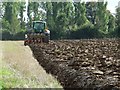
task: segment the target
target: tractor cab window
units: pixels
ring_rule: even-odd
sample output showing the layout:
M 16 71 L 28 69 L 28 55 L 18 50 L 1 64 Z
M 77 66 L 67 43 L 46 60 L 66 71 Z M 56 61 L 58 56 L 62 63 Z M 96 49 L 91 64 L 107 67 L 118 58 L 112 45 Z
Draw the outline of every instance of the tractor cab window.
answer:
M 33 22 L 33 29 L 37 32 L 42 32 L 45 28 L 45 23 L 39 22 Z

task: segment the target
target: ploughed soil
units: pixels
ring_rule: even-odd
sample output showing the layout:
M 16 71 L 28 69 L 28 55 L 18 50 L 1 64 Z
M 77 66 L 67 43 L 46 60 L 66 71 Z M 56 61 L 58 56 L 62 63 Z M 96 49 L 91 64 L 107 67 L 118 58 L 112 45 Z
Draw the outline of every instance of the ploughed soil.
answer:
M 50 73 L 55 77 L 56 77 L 59 82 L 60 82 L 64 89 L 77 88 L 83 89 L 102 90 L 120 90 L 120 39 L 90 39 L 88 40 L 62 40 L 50 41 L 49 44 L 42 44 L 44 43 L 38 44 L 31 44 L 29 45 L 32 51 L 34 56 L 42 67 L 48 72 L 46 73 Z

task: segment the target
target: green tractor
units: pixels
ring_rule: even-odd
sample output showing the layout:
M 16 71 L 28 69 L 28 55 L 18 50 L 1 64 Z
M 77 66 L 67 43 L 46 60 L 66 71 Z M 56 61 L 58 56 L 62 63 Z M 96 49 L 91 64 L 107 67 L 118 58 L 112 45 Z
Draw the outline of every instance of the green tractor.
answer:
M 50 37 L 50 32 L 47 28 L 46 22 L 44 21 L 33 21 L 32 24 L 32 29 L 31 30 L 26 33 L 28 34 L 25 34 L 25 38 L 24 43 L 25 46 L 28 45 L 32 43 L 32 44 L 39 43 L 49 43 Z

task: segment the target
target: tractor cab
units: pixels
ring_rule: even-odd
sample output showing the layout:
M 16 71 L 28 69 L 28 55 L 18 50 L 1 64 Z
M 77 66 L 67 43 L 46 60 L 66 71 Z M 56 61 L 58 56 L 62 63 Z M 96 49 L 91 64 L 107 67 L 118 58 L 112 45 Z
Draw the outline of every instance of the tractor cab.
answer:
M 33 21 L 33 25 L 32 29 L 33 27 L 33 32 L 36 33 L 44 33 L 46 28 L 46 22 L 42 21 Z

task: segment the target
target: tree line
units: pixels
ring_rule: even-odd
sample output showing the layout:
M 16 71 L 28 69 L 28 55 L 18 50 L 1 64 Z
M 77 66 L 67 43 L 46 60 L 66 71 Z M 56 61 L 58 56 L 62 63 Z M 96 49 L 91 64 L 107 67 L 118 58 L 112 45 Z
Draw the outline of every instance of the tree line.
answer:
M 10 38 L 12 37 L 14 39 L 24 39 L 24 34 L 25 34 L 27 30 L 26 28 L 31 27 L 32 20 L 46 20 L 47 24 L 48 27 L 51 32 L 51 39 L 80 39 L 99 38 L 116 38 L 120 37 L 120 7 L 117 7 L 116 9 L 116 13 L 115 15 L 111 14 L 109 10 L 107 10 L 107 7 L 108 3 L 106 2 L 61 2 L 28 2 L 27 11 L 28 21 L 26 24 L 23 17 L 23 13 L 25 10 L 25 2 L 5 2 L 3 3 L 2 4 L 2 12 L 3 12 L 1 20 L 2 20 L 2 32 L 3 38 Z M 33 16 L 32 14 L 33 12 Z

